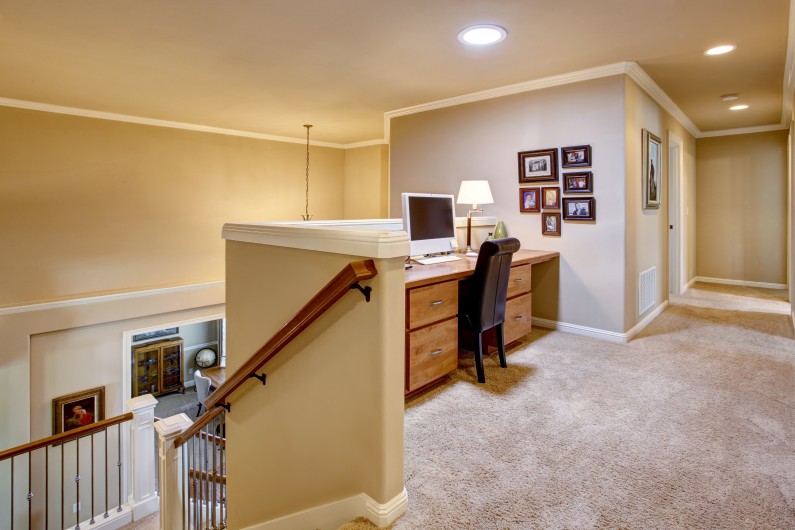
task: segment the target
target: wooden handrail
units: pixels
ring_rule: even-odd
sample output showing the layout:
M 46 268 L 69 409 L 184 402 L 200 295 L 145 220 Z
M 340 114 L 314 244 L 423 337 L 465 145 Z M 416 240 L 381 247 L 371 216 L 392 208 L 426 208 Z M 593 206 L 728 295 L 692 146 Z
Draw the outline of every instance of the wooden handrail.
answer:
M 215 473 L 208 473 L 204 471 L 198 471 L 193 469 L 189 469 L 189 477 L 201 481 L 213 481 L 217 483 L 226 484 L 226 475 L 223 475 Z
M 297 336 L 317 319 L 329 308 L 349 291 L 354 283 L 374 277 L 377 273 L 374 262 L 369 260 L 350 263 L 339 273 L 305 305 L 299 311 L 287 324 L 280 329 L 244 364 L 216 390 L 205 400 L 205 405 L 208 410 L 219 404 L 225 404 L 228 397 Z
M 188 440 L 195 435 L 211 421 L 225 411 L 220 407 L 218 408 L 210 409 L 200 417 L 187 429 L 174 439 L 174 445 L 177 449 Z
M 74 429 L 32 442 L 22 445 L 0 452 L 0 461 L 1 461 L 51 445 L 65 443 L 81 437 L 87 436 L 106 429 L 114 425 L 128 421 L 133 419 L 133 413 L 131 412 Z

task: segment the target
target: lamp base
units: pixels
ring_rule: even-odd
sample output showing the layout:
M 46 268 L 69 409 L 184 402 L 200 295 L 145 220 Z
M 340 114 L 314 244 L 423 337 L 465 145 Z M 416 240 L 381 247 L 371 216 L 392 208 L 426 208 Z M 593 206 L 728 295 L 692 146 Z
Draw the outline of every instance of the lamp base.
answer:
M 474 250 L 471 246 L 467 246 L 465 250 L 464 249 L 465 256 L 470 257 L 476 257 L 478 256 L 478 252 Z

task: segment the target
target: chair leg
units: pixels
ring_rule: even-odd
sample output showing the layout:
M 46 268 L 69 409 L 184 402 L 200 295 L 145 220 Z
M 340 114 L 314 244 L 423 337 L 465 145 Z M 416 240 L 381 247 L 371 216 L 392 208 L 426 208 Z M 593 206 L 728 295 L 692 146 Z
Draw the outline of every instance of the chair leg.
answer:
M 475 350 L 475 362 L 477 373 L 478 383 L 485 383 L 485 379 L 483 363 L 482 346 L 482 333 L 478 332 L 476 337 Z
M 507 368 L 506 354 L 505 353 L 504 336 L 503 323 L 501 323 L 496 326 L 496 337 L 499 357 L 500 367 Z
M 196 416 L 198 418 L 201 412 L 201 411 L 203 404 L 199 402 L 197 411 Z

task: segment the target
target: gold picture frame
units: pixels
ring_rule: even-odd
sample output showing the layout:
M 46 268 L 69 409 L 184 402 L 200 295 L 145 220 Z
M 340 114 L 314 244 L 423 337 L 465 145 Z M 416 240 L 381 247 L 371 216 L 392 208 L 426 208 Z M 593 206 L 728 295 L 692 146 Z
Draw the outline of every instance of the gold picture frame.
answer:
M 53 412 L 53 435 L 57 434 L 95 423 L 105 419 L 105 387 L 102 386 L 56 398 L 52 400 Z

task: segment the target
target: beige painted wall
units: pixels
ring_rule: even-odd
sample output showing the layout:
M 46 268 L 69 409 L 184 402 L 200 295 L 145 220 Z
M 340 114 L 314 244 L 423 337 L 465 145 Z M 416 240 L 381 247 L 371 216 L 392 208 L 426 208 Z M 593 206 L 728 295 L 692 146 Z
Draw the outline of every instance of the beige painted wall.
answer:
M 0 221 L 6 229 L 0 232 L 0 270 L 0 307 L 97 294 L 216 281 L 224 278 L 223 244 L 219 234 L 223 223 L 299 219 L 304 210 L 305 149 L 303 145 L 157 127 L 10 108 L 0 106 Z M 343 217 L 345 152 L 341 149 L 312 146 L 310 210 L 315 219 L 335 219 Z
M 394 315 L 403 315 L 405 298 L 403 258 L 375 260 L 378 275 L 362 284 L 374 287 L 370 304 L 356 291 L 347 294 L 265 366 L 267 387 L 253 381 L 244 385 L 230 398 L 232 414 L 227 415 L 227 426 L 230 528 L 243 528 L 363 493 L 385 504 L 403 491 L 403 373 L 404 322 Z M 360 257 L 229 241 L 227 245 L 227 291 L 228 371 L 239 367 L 349 262 L 364 259 Z
M 777 284 L 787 284 L 787 130 L 698 139 L 697 184 L 699 218 L 697 240 L 697 275 L 702 277 Z
M 375 219 L 388 217 L 388 196 L 389 188 L 388 179 L 389 147 L 384 144 L 364 147 L 347 149 L 345 153 L 344 176 L 344 202 L 343 219 Z
M 484 206 L 484 215 L 494 215 L 506 222 L 510 235 L 520 238 L 523 248 L 560 251 L 559 264 L 534 269 L 533 313 L 535 317 L 618 333 L 624 333 L 625 174 L 624 76 L 607 78 L 525 93 L 395 118 L 391 120 L 390 204 L 393 216 L 399 216 L 401 192 L 428 192 L 457 194 L 461 179 L 488 179 L 496 203 Z M 583 144 L 592 145 L 597 222 L 563 222 L 561 238 L 541 236 L 540 214 L 520 214 L 517 153 L 521 151 Z M 459 207 L 457 215 L 466 215 L 465 207 Z
M 668 299 L 669 244 L 668 235 L 670 195 L 668 176 L 669 131 L 673 133 L 684 142 L 683 175 L 685 225 L 681 233 L 685 239 L 687 251 L 686 269 L 681 272 L 681 283 L 685 284 L 695 276 L 695 244 L 696 238 L 695 191 L 695 138 L 677 121 L 661 107 L 631 78 L 625 77 L 626 129 L 626 174 L 625 191 L 627 199 L 626 210 L 626 242 L 625 329 L 629 330 L 639 322 L 642 318 Z M 646 129 L 662 140 L 662 167 L 661 173 L 662 199 L 660 209 L 642 209 L 642 129 Z M 639 274 L 651 267 L 657 268 L 656 306 L 639 315 L 638 293 Z

